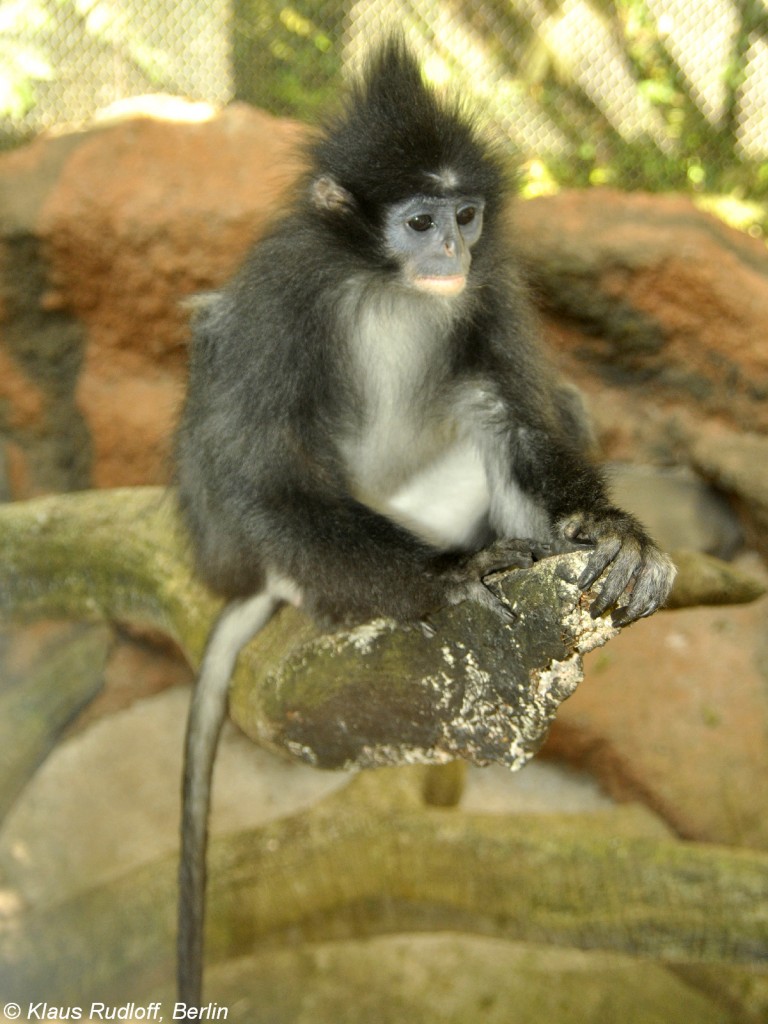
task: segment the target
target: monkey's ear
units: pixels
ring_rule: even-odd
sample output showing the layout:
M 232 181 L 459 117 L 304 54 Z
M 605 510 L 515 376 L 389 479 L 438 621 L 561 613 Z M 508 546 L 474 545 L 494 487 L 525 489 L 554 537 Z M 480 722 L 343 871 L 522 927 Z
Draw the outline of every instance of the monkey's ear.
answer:
M 311 181 L 310 190 L 310 195 L 313 205 L 319 210 L 343 213 L 352 212 L 356 207 L 356 203 L 352 194 L 331 177 L 327 175 L 323 175 Z

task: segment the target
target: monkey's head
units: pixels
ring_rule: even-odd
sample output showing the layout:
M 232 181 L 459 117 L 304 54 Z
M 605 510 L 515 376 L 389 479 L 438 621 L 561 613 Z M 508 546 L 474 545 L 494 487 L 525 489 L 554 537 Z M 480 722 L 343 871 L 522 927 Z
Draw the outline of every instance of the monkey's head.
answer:
M 492 227 L 506 191 L 505 173 L 500 159 L 457 104 L 441 100 L 423 81 L 417 61 L 397 36 L 387 41 L 370 62 L 367 72 L 352 90 L 344 108 L 310 150 L 313 169 L 309 191 L 311 204 L 341 230 L 364 240 L 368 256 L 395 273 L 403 284 L 433 295 L 454 296 L 464 291 L 475 250 Z

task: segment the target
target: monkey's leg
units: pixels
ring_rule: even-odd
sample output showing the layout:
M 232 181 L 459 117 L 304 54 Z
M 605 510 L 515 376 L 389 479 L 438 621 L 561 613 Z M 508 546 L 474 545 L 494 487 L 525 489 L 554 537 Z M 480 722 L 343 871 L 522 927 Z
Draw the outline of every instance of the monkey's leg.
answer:
M 206 857 L 212 776 L 218 740 L 226 714 L 228 687 L 240 650 L 269 620 L 281 600 L 266 591 L 252 597 L 229 604 L 221 614 L 211 633 L 197 680 L 188 717 L 184 756 L 177 949 L 177 971 L 178 999 L 190 1005 L 201 1006 L 205 905 Z

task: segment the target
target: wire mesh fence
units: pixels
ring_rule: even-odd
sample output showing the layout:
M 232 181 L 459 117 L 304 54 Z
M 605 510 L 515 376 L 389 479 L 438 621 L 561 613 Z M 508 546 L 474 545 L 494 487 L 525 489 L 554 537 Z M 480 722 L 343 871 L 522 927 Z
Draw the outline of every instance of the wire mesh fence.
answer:
M 220 105 L 241 98 L 279 114 L 310 118 L 326 103 L 370 42 L 394 25 L 406 33 L 423 56 L 426 77 L 474 95 L 527 166 L 531 181 L 576 184 L 611 182 L 624 187 L 692 188 L 762 199 L 768 192 L 768 6 L 761 0 L 477 0 L 184 0 L 0 0 L 0 135 L 6 147 L 42 129 L 86 123 L 97 111 L 138 94 L 166 93 Z

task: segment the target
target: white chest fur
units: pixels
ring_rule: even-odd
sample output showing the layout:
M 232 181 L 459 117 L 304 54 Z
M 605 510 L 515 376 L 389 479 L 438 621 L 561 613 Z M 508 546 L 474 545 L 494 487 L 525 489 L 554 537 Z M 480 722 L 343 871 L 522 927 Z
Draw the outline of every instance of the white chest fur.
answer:
M 354 495 L 366 504 L 387 515 L 430 542 L 442 546 L 470 544 L 489 506 L 487 479 L 480 452 L 460 420 L 456 400 L 446 382 L 446 340 L 456 305 L 448 301 L 398 293 L 360 297 L 347 309 L 351 366 L 361 401 L 361 410 L 341 443 Z

